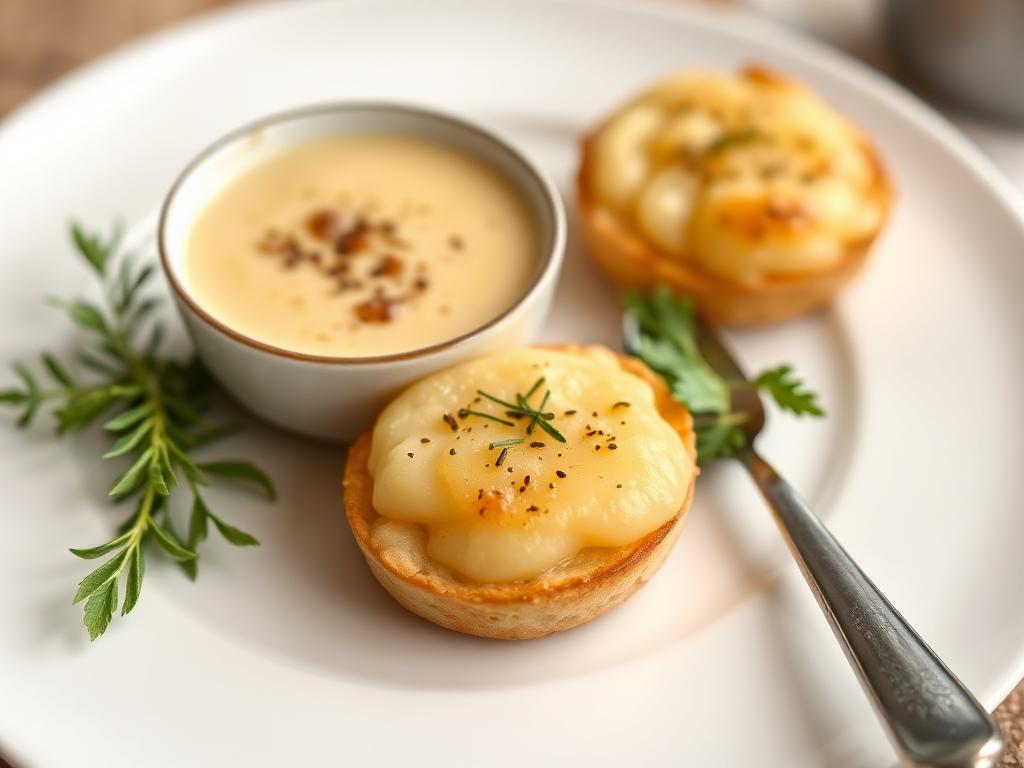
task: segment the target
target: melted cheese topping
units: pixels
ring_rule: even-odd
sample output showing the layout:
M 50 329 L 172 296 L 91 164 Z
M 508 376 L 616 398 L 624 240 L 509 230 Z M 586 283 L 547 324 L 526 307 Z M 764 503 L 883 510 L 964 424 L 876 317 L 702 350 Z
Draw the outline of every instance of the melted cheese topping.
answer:
M 848 247 L 874 235 L 883 224 L 886 202 L 884 183 L 857 129 L 803 86 L 757 70 L 739 76 L 717 73 L 685 73 L 665 81 L 620 110 L 594 136 L 590 182 L 598 200 L 630 224 L 657 249 L 677 258 L 695 261 L 705 269 L 731 279 L 754 283 L 767 275 L 795 275 L 826 269 L 841 260 Z
M 511 350 L 471 361 L 430 376 L 406 390 L 381 413 L 374 430 L 368 470 L 374 479 L 373 506 L 382 517 L 424 524 L 428 532 L 428 556 L 478 582 L 498 582 L 531 578 L 587 547 L 616 547 L 635 542 L 678 514 L 694 472 L 678 433 L 658 415 L 650 385 L 620 368 L 614 355 L 601 347 L 577 353 L 532 349 Z M 472 414 L 457 419 L 457 432 L 442 417 L 466 407 L 505 418 L 504 408 L 477 395 L 478 388 L 507 401 L 527 392 L 541 375 L 546 380 L 531 400 L 537 406 L 545 390 L 552 392 L 544 410 L 556 414 L 551 422 L 567 439 L 561 444 L 539 428 L 528 436 L 524 419 L 510 427 Z M 524 437 L 525 443 L 509 447 L 503 464 L 495 465 L 503 449 L 488 447 L 491 442 Z

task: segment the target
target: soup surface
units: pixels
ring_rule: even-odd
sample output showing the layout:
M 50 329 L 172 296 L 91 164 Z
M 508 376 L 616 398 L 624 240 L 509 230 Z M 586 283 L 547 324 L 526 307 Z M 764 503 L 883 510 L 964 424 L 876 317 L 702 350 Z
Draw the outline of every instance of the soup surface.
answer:
M 350 135 L 313 140 L 281 152 L 230 182 L 201 212 L 189 237 L 186 259 L 187 282 L 196 302 L 225 325 L 253 339 L 296 352 L 338 356 L 369 356 L 398 353 L 436 344 L 474 330 L 508 309 L 525 293 L 537 266 L 538 236 L 528 210 L 518 191 L 499 173 L 477 159 L 439 142 L 397 135 Z

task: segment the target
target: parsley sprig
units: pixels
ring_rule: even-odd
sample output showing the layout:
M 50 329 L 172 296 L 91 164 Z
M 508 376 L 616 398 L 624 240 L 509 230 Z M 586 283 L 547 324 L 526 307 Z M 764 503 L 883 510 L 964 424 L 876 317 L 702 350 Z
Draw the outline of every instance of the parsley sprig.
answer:
M 705 361 L 698 344 L 698 327 L 691 297 L 676 296 L 665 286 L 657 286 L 648 296 L 634 291 L 624 297 L 627 310 L 637 323 L 640 332 L 633 353 L 664 378 L 674 397 L 688 407 L 693 415 L 697 442 L 698 458 L 702 463 L 734 455 L 744 447 L 746 438 L 741 427 L 746 418 L 745 413 L 732 411 L 731 392 L 742 387 L 751 387 L 772 397 L 780 408 L 798 416 L 824 417 L 824 412 L 815 393 L 807 389 L 788 363 L 764 371 L 749 382 L 725 380 Z
M 92 382 L 81 381 L 51 354 L 43 352 L 41 366 L 51 383 L 44 383 L 22 362 L 12 365 L 21 387 L 0 391 L 0 404 L 21 409 L 17 425 L 28 428 L 41 408 L 52 407 L 60 435 L 80 431 L 113 412 L 102 426 L 115 440 L 103 459 L 128 459 L 128 466 L 113 483 L 109 493 L 116 501 L 135 499 L 134 509 L 111 540 L 96 546 L 69 550 L 78 557 L 91 560 L 115 553 L 81 581 L 72 603 L 84 602 L 84 623 L 92 640 L 105 632 L 119 603 L 119 583 L 124 576 L 124 597 L 120 604 L 121 616 L 128 614 L 138 603 L 145 569 L 146 544 L 151 541 L 181 565 L 192 580 L 197 576 L 197 546 L 206 538 L 211 523 L 227 541 L 238 546 L 257 545 L 256 538 L 211 512 L 201 490 L 215 477 L 247 482 L 268 499 L 274 499 L 274 487 L 266 474 L 250 462 L 240 460 L 199 462 L 193 452 L 234 430 L 233 426 L 212 424 L 205 415 L 212 381 L 195 358 L 186 364 L 159 355 L 163 326 L 152 318 L 160 300 L 145 293 L 156 268 L 151 264 L 140 265 L 130 254 L 119 254 L 120 230 L 105 239 L 75 226 L 71 227 L 74 246 L 95 272 L 104 288 L 104 307 L 86 300 L 50 300 L 86 333 L 77 358 L 81 368 L 92 373 Z M 168 504 L 173 491 L 182 483 L 189 488 L 192 500 L 188 532 L 183 540 L 174 529 Z

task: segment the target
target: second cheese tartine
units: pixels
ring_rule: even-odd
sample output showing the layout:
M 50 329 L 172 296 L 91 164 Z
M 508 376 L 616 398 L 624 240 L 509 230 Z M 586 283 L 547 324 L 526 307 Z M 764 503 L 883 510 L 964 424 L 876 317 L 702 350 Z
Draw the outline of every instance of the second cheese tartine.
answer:
M 506 639 L 527 639 L 574 627 L 592 619 L 629 597 L 655 574 L 674 543 L 691 500 L 696 473 L 694 435 L 689 412 L 671 396 L 663 382 L 639 361 L 616 355 L 601 346 L 515 349 L 479 358 L 427 377 L 398 396 L 351 448 L 345 471 L 345 509 L 353 533 L 377 580 L 407 609 L 444 627 L 469 634 Z M 546 416 L 546 431 L 500 403 L 516 404 L 520 395 Z
M 592 256 L 612 280 L 623 287 L 648 287 L 659 282 L 694 297 L 703 313 L 714 321 L 739 324 L 767 323 L 795 315 L 827 302 L 860 268 L 888 216 L 892 193 L 880 160 L 867 138 L 850 122 L 801 84 L 759 68 L 749 68 L 738 75 L 710 72 L 686 72 L 667 79 L 619 109 L 585 138 L 578 180 L 578 199 L 584 233 Z

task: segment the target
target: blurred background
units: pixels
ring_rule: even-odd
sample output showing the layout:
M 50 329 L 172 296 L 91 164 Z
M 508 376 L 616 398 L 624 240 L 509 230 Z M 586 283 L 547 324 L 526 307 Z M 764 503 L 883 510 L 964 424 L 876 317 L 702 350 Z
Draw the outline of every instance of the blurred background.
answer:
M 836 46 L 890 75 L 933 104 L 970 136 L 1020 188 L 1024 189 L 1024 2 L 1019 0 L 714 0 L 656 0 L 666 5 L 696 4 L 720 8 L 742 8 L 803 31 Z M 0 117 L 66 72 L 132 39 L 204 12 L 248 2 L 266 2 L 274 0 L 0 0 Z
M 666 4 L 699 3 L 716 7 L 741 7 L 824 40 L 888 74 L 925 99 L 971 137 L 1020 190 L 1024 190 L 1024 0 L 834 0 L 824 3 L 811 0 L 749 0 L 742 2 L 699 0 L 660 0 Z M 253 0 L 0 0 L 0 119 L 66 73 L 96 57 L 138 37 L 205 12 Z M 1024 768 L 1024 685 L 1020 686 L 996 712 L 1011 745 L 1002 768 Z

